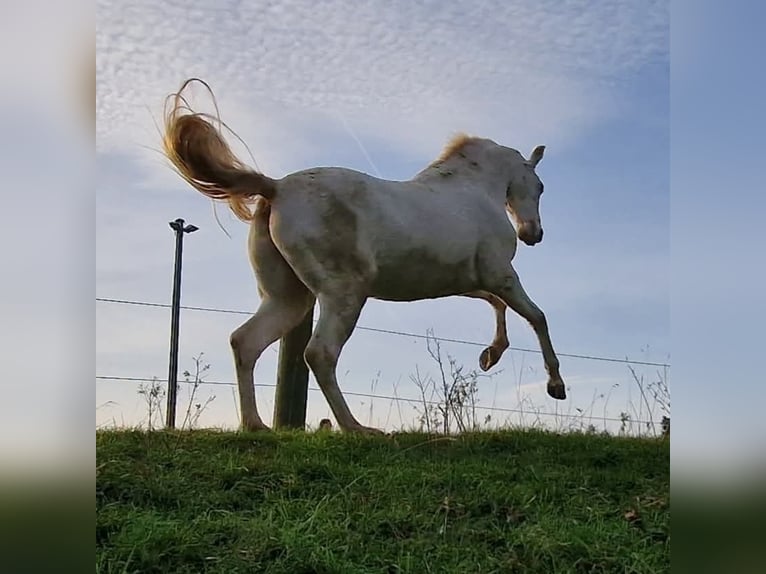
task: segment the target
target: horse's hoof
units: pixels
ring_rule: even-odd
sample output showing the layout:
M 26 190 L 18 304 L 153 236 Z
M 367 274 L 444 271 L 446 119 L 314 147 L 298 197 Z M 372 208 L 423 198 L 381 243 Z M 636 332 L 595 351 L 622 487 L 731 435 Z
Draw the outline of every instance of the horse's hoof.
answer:
M 493 357 L 492 348 L 488 347 L 481 352 L 479 360 L 479 365 L 482 370 L 486 372 L 493 366 L 497 363 L 497 358 Z
M 566 393 L 565 386 L 562 380 L 558 379 L 550 379 L 547 384 L 547 391 L 549 395 L 553 398 L 560 400 L 566 399 Z

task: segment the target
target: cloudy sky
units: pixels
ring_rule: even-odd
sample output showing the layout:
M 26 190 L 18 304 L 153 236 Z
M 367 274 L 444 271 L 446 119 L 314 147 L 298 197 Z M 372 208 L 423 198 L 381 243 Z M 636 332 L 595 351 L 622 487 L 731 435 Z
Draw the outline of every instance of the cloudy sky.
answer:
M 548 147 L 538 170 L 547 188 L 541 207 L 546 240 L 536 247 L 521 246 L 514 263 L 528 292 L 548 316 L 554 345 L 559 352 L 669 363 L 669 2 L 483 1 L 464 6 L 434 1 L 344 2 L 119 1 L 97 1 L 97 212 L 96 295 L 105 298 L 164 303 L 170 302 L 174 240 L 167 222 L 181 216 L 201 229 L 184 241 L 183 305 L 252 312 L 259 302 L 245 250 L 246 227 L 221 206 L 216 210 L 231 239 L 217 225 L 211 203 L 175 176 L 160 153 L 159 122 L 165 97 L 191 75 L 205 79 L 214 90 L 223 120 L 247 143 L 260 169 L 275 178 L 314 165 L 341 165 L 391 179 L 408 179 L 436 156 L 450 136 L 459 130 L 490 138 L 528 154 L 539 143 Z M 562 356 L 562 373 L 570 389 L 568 402 L 547 399 L 541 355 L 516 351 L 505 354 L 492 380 L 481 380 L 480 404 L 516 409 L 520 398 L 544 411 L 614 416 L 641 403 L 627 365 Z M 165 309 L 97 302 L 97 376 L 167 377 L 169 310 Z M 410 373 L 436 372 L 422 339 L 357 330 L 345 348 L 337 373 L 344 391 L 417 397 Z M 359 325 L 423 335 L 429 327 L 440 337 L 487 343 L 493 336 L 493 313 L 484 302 L 452 298 L 407 304 L 370 301 L 364 310 Z M 210 381 L 232 382 L 235 378 L 227 336 L 247 315 L 184 310 L 181 317 L 180 368 L 192 368 L 192 357 L 204 351 Z M 97 424 L 137 424 L 146 413 L 136 383 L 99 380 L 96 386 Z M 412 420 L 413 407 L 349 396 L 351 406 L 361 421 L 392 427 Z M 200 396 L 217 395 L 201 420 L 204 424 L 233 426 L 238 422 L 232 386 L 201 389 Z M 509 336 L 514 347 L 538 348 L 531 327 L 509 311 Z M 469 368 L 475 368 L 481 347 L 445 342 L 441 348 Z M 256 366 L 256 384 L 273 384 L 277 354 L 275 344 Z M 309 394 L 309 423 L 330 414 L 320 393 Z M 256 386 L 262 415 L 271 420 L 273 388 Z M 635 366 L 647 382 L 656 378 L 657 367 Z M 196 90 L 195 105 L 212 110 L 203 90 Z M 252 164 L 245 147 L 233 140 L 235 151 Z

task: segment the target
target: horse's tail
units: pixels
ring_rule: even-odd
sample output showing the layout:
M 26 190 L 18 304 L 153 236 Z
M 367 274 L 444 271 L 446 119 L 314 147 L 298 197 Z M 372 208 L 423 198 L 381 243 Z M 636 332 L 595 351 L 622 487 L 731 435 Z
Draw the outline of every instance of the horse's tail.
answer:
M 164 115 L 163 151 L 182 178 L 193 187 L 211 199 L 225 201 L 238 218 L 244 221 L 252 221 L 253 215 L 247 205 L 258 196 L 271 200 L 276 194 L 276 181 L 248 167 L 236 157 L 218 129 L 208 119 L 210 115 L 192 111 L 181 93 L 194 78 L 186 80 L 177 93 L 167 97 Z M 205 85 L 212 96 L 212 90 L 203 80 L 196 80 Z

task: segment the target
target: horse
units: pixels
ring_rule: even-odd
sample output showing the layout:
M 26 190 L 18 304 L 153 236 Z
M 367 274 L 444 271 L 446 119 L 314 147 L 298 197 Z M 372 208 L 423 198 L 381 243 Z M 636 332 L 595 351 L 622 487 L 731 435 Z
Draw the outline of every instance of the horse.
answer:
M 383 431 L 362 425 L 352 413 L 337 383 L 336 368 L 342 350 L 352 333 L 367 299 L 406 302 L 455 296 L 485 299 L 496 311 L 496 337 L 482 353 L 479 365 L 486 370 L 496 363 L 508 344 L 505 326 L 505 306 L 510 307 L 530 324 L 538 339 L 548 377 L 546 389 L 550 397 L 564 401 L 566 393 L 545 314 L 527 295 L 512 264 L 519 239 L 532 247 L 544 239 L 538 204 L 545 187 L 535 171 L 544 154 L 545 146 L 537 146 L 527 159 L 517 150 L 480 137 L 461 134 L 451 139 L 438 157 L 407 181 L 388 180 L 343 167 L 316 167 L 295 171 L 277 180 L 246 165 L 234 153 L 223 136 L 221 117 L 194 111 L 182 94 L 193 81 L 201 82 L 215 102 L 212 89 L 205 81 L 191 77 L 165 99 L 162 151 L 176 172 L 192 187 L 210 199 L 227 203 L 232 212 L 249 226 L 247 246 L 261 301 L 255 313 L 229 335 L 235 366 L 243 431 L 270 430 L 259 414 L 255 400 L 253 372 L 262 351 L 296 327 L 317 302 L 320 315 L 303 354 L 342 432 L 379 433 Z

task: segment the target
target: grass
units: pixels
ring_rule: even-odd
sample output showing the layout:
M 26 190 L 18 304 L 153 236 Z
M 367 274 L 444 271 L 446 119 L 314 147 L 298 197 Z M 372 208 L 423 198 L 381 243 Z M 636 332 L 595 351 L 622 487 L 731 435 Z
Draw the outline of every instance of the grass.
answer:
M 392 573 L 588 572 L 652 573 L 669 571 L 669 443 L 661 440 L 579 434 L 558 435 L 540 431 L 509 431 L 436 438 L 418 434 L 401 434 L 394 437 L 364 437 L 334 433 L 291 433 L 257 434 L 198 431 L 169 433 L 113 430 L 97 432 L 96 539 L 96 571 L 102 573 L 267 573 L 271 574 Z

